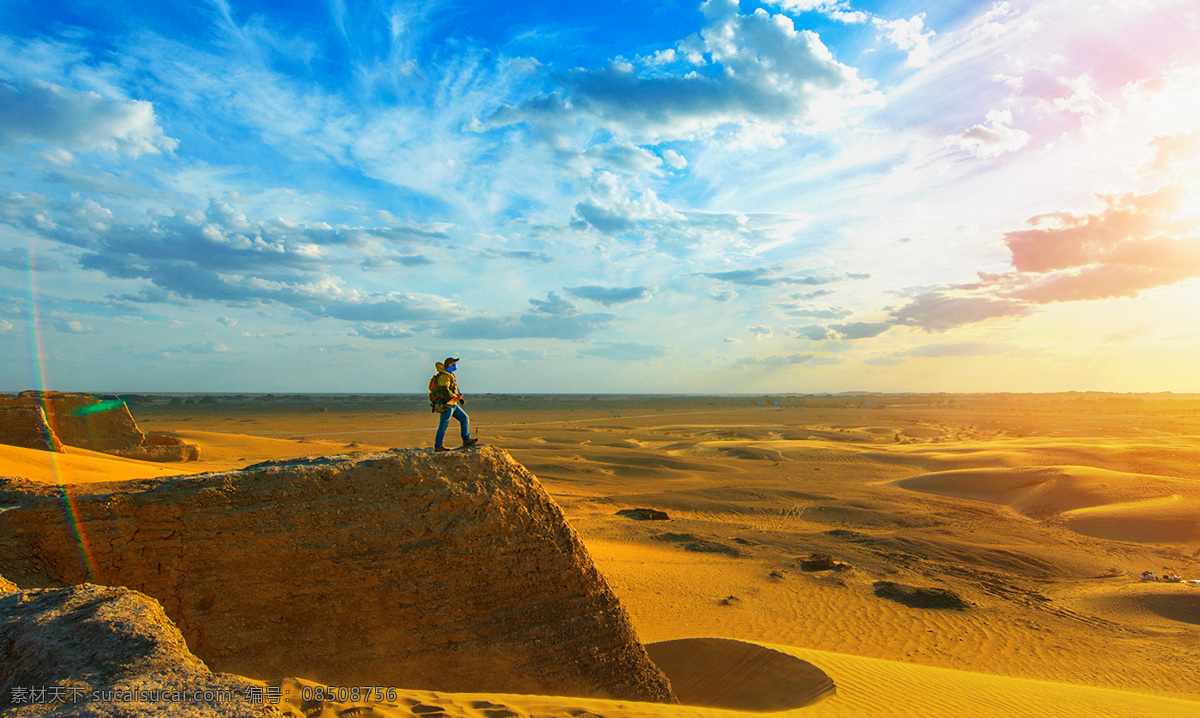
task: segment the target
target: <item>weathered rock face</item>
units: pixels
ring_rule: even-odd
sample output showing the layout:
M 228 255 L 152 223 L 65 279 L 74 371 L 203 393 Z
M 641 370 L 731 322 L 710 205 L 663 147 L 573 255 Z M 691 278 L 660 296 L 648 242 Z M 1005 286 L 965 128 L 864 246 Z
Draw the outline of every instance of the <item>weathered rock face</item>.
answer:
M 420 449 L 260 464 L 242 470 L 105 487 L 113 492 L 73 497 L 79 529 L 94 561 L 94 574 L 85 564 L 60 498 L 24 482 L 0 483 L 0 501 L 15 507 L 0 513 L 0 571 L 23 585 L 67 585 L 85 581 L 129 586 L 156 598 L 179 625 L 194 653 L 215 669 L 262 678 L 301 676 L 336 684 L 360 683 L 446 691 L 554 694 L 672 702 L 668 681 L 648 658 L 624 612 L 558 508 L 531 474 L 500 449 L 484 447 L 440 454 Z
M 51 428 L 41 406 L 0 405 L 0 443 L 40 450 L 62 452 L 62 444 Z
M 77 410 L 97 404 L 101 400 L 93 395 L 56 392 L 26 391 L 17 395 L 17 402 L 26 405 L 41 405 L 45 410 L 48 421 L 56 436 L 65 444 L 97 451 L 137 447 L 143 443 L 145 436 L 138 428 L 126 405 L 122 404 L 108 410 L 79 416 L 74 414 Z
M 239 718 L 261 715 L 261 706 L 248 701 L 249 682 L 235 676 L 215 675 L 189 651 L 182 637 L 155 600 L 130 589 L 85 584 L 69 588 L 20 591 L 0 587 L 0 714 L 15 717 L 47 714 L 120 718 L 151 715 Z
M 199 460 L 200 452 L 198 446 L 184 442 L 178 438 L 162 435 L 147 435 L 143 445 L 134 448 L 109 450 L 107 453 L 137 460 L 163 462 L 182 462 Z
M 49 450 L 61 451 L 63 444 L 140 460 L 157 461 L 188 461 L 199 459 L 199 448 L 172 437 L 151 435 L 147 436 L 138 428 L 126 404 L 113 398 L 106 400 L 93 395 L 56 392 L 27 391 L 14 396 L 0 396 L 0 443 Z M 98 407 L 102 403 L 106 405 L 101 411 L 83 412 L 78 410 Z

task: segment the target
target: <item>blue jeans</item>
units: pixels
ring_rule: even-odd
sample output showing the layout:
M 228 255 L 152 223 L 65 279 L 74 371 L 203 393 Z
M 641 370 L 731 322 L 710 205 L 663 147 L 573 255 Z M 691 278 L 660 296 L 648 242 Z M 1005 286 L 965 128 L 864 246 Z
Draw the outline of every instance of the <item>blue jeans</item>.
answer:
M 469 420 L 468 416 L 460 407 L 456 405 L 449 408 L 440 414 L 439 425 L 436 436 L 435 446 L 443 446 L 444 439 L 452 416 L 460 423 L 460 429 L 461 437 L 464 442 L 470 439 Z

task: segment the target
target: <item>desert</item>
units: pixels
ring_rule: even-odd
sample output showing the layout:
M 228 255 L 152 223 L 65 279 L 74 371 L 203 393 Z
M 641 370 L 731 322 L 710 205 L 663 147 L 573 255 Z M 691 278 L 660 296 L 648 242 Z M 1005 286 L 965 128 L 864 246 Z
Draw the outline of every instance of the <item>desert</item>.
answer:
M 294 715 L 603 716 L 710 716 L 768 712 L 801 715 L 1194 715 L 1200 708 L 1200 443 L 1200 396 L 1072 394 L 743 396 L 479 395 L 469 405 L 480 445 L 435 455 L 426 397 L 399 395 L 122 395 L 139 431 L 199 447 L 194 462 L 146 461 L 66 445 L 58 452 L 0 444 L 5 512 L 0 513 L 0 574 L 24 591 L 0 597 L 12 627 L 15 607 L 52 599 L 38 591 L 128 591 L 112 600 L 153 603 L 189 659 L 180 684 L 223 681 L 279 700 L 238 708 Z M 12 703 L 4 715 L 40 715 L 54 704 Z M 373 696 L 337 690 L 354 684 L 395 688 Z M 78 527 L 67 526 L 62 496 L 69 496 Z M 14 628 L 0 628 L 12 661 Z M 90 566 L 76 548 L 89 541 Z

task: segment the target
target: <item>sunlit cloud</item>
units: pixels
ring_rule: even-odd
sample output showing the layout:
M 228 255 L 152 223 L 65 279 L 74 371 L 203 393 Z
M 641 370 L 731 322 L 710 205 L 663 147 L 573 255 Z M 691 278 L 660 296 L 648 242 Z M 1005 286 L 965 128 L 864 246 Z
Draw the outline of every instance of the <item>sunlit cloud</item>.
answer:
M 135 157 L 144 154 L 175 150 L 179 141 L 166 136 L 159 125 L 151 103 L 139 100 L 110 99 L 93 92 L 78 92 L 35 79 L 18 84 L 0 81 L 0 145 L 36 142 L 46 143 L 52 147 L 49 158 L 56 163 L 69 164 L 73 159 L 71 151 L 107 150 Z

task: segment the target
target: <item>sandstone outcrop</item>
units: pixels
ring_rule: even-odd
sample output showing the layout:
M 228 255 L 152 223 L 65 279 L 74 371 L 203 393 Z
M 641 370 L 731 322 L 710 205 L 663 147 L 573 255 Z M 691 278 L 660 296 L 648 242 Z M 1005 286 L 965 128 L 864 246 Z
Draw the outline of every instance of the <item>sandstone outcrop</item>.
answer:
M 444 691 L 549 694 L 673 702 L 668 681 L 648 658 L 626 614 L 555 503 L 530 473 L 499 448 L 480 447 L 440 454 L 414 449 L 259 464 L 235 471 L 99 486 L 68 487 L 75 521 L 66 521 L 64 503 L 54 492 L 22 481 L 0 480 L 0 500 L 12 507 L 0 513 L 0 572 L 25 586 L 71 585 L 85 581 L 133 587 L 159 600 L 198 657 L 216 670 L 267 679 L 296 675 L 335 684 L 375 684 Z M 82 560 L 77 528 L 90 560 Z
M 26 391 L 18 394 L 15 401 L 18 405 L 40 406 L 44 409 L 49 423 L 55 434 L 63 444 L 98 451 L 136 447 L 144 443 L 145 435 L 138 428 L 126 405 L 117 402 L 111 409 L 92 413 L 78 414 L 79 410 L 95 405 L 105 400 L 93 395 L 47 391 Z
M 51 428 L 43 409 L 39 406 L 0 405 L 0 443 L 38 450 L 62 452 L 62 444 Z
M 154 715 L 212 718 L 248 718 L 262 715 L 263 704 L 250 702 L 252 683 L 235 676 L 215 674 L 189 652 L 182 636 L 155 600 L 130 589 L 85 584 L 68 588 L 21 590 L 0 578 L 0 713 L 14 718 L 47 714 L 120 718 Z
M 182 462 L 199 460 L 200 452 L 199 447 L 185 442 L 177 438 L 164 435 L 146 435 L 145 443 L 141 446 L 124 449 L 114 449 L 107 452 L 114 455 L 146 461 L 167 462 Z
M 168 436 L 145 435 L 138 427 L 126 404 L 113 397 L 103 398 L 88 394 L 34 391 L 27 391 L 14 396 L 0 396 L 0 443 L 61 452 L 63 444 L 140 460 L 157 461 L 188 461 L 199 459 L 199 448 Z

